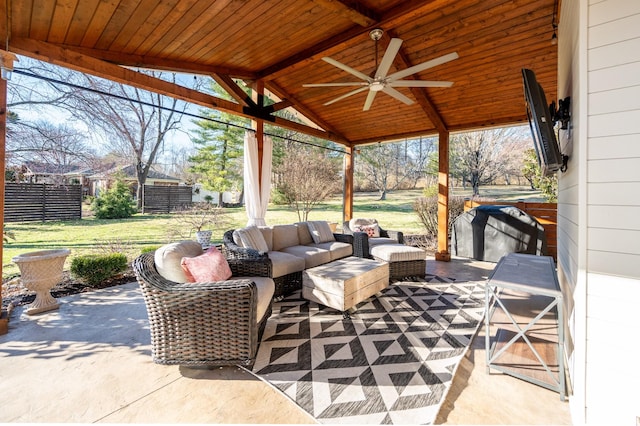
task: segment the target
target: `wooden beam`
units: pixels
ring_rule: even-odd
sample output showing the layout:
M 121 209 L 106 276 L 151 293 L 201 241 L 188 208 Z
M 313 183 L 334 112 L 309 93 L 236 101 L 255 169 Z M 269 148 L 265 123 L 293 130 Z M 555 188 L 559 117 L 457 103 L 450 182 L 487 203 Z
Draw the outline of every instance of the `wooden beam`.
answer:
M 344 176 L 343 193 L 343 222 L 353 218 L 353 207 L 354 185 L 354 177 L 355 153 L 356 151 L 353 146 L 347 146 L 344 156 L 343 169 Z
M 27 39 L 11 39 L 11 48 L 13 52 L 106 79 L 178 99 L 190 103 L 257 120 L 265 120 L 274 125 L 340 143 L 347 143 L 345 139 L 337 135 L 271 115 L 261 109 L 241 105 L 172 83 L 116 65 L 58 46 L 43 42 Z
M 230 95 L 243 106 L 248 106 L 256 108 L 259 106 L 255 102 L 230 76 L 216 73 L 211 75 L 212 78 Z
M 159 70 L 182 73 L 204 75 L 221 74 L 245 80 L 253 80 L 257 78 L 256 73 L 246 70 L 225 67 L 206 65 L 194 62 L 177 61 L 172 59 L 154 57 L 154 56 L 137 55 L 113 51 L 108 51 L 97 49 L 93 49 L 80 46 L 68 46 L 60 44 L 59 46 L 88 56 L 108 62 L 128 67 Z
M 349 2 L 341 0 L 311 0 L 315 3 L 320 5 L 326 9 L 331 10 L 344 17 L 363 27 L 367 27 L 372 25 L 379 21 L 379 18 L 376 13 L 357 1 L 351 1 Z
M 439 137 L 439 149 L 438 153 L 439 157 L 438 190 L 438 233 L 437 240 L 438 250 L 435 254 L 435 259 L 441 261 L 450 261 L 451 257 L 449 250 L 448 232 L 449 226 L 449 132 L 440 132 Z
M 6 152 L 7 110 L 7 81 L 0 78 L 0 165 L 3 171 L 5 170 L 6 162 L 5 154 Z M 4 195 L 5 181 L 5 172 L 0 173 L 0 227 L 4 237 L 4 211 L 5 199 Z M 2 305 L 2 296 L 0 291 L 0 335 L 8 333 L 8 314 L 3 314 L 1 307 Z M 4 66 L 12 68 L 16 56 L 11 53 L 0 49 L 0 56 Z M 0 243 L 0 258 L 2 258 L 3 252 L 3 243 Z M 0 263 L 0 272 L 2 272 L 2 267 Z
M 290 101 L 286 99 L 279 101 L 272 105 L 271 106 L 271 110 L 274 112 L 282 110 L 293 106 L 293 102 Z

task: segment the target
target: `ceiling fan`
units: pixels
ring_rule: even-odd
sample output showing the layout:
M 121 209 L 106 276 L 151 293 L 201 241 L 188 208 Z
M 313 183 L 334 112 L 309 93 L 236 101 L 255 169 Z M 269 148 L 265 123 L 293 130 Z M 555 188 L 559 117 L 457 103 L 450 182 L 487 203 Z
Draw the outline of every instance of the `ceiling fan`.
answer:
M 370 32 L 370 36 L 376 43 L 376 69 L 371 77 L 329 57 L 321 58 L 326 62 L 351 74 L 364 81 L 358 82 L 303 84 L 303 87 L 338 87 L 361 86 L 356 89 L 323 104 L 328 105 L 369 89 L 367 97 L 364 104 L 363 111 L 369 110 L 377 93 L 381 91 L 399 100 L 407 105 L 411 105 L 415 102 L 393 87 L 451 87 L 454 82 L 444 81 L 405 80 L 401 79 L 410 75 L 436 66 L 458 58 L 458 54 L 453 52 L 394 73 L 387 75 L 395 57 L 399 50 L 403 40 L 396 38 L 392 38 L 379 65 L 377 61 L 378 56 L 377 51 L 378 42 L 382 36 L 384 30 L 374 29 Z

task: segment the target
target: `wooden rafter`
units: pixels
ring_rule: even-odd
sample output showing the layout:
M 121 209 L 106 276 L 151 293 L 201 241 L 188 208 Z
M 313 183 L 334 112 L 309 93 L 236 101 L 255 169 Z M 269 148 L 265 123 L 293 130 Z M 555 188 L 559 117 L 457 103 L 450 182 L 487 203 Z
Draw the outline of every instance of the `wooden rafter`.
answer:
M 237 102 L 246 107 L 250 107 L 257 108 L 258 106 L 254 101 L 230 76 L 221 74 L 212 74 L 211 77 L 228 93 L 234 98 Z
M 363 27 L 368 27 L 379 21 L 379 18 L 375 12 L 363 5 L 357 1 L 352 1 L 348 2 L 343 0 L 312 0 L 313 2 L 318 4 L 343 16 L 357 24 Z
M 12 39 L 12 48 L 14 52 L 71 69 L 142 89 L 147 90 L 202 106 L 257 120 L 263 120 L 275 125 L 341 143 L 345 143 L 345 140 L 337 135 L 271 115 L 261 109 L 241 105 L 159 79 L 91 57 L 81 54 L 75 51 L 47 43 L 25 39 Z

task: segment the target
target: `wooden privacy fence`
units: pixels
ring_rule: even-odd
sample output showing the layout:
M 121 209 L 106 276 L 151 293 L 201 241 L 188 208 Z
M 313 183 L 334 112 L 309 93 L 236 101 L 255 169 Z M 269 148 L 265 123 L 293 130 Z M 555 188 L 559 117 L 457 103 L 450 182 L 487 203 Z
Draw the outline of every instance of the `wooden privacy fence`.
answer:
M 465 200 L 464 207 L 464 212 L 481 205 L 506 205 L 516 207 L 535 218 L 544 228 L 547 241 L 548 253 L 551 256 L 557 261 L 557 203 L 512 202 L 492 201 L 483 201 Z
M 22 222 L 45 221 L 67 220 L 82 219 L 82 185 L 62 185 L 19 183 L 5 183 L 5 192 L 4 222 Z
M 166 186 L 144 185 L 143 190 L 143 213 L 169 213 L 192 205 L 192 186 Z

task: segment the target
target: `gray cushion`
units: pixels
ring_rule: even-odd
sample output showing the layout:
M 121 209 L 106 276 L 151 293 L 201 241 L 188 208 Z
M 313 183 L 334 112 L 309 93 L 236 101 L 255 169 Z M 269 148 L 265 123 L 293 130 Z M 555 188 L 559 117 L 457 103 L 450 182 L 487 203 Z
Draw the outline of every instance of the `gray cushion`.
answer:
M 335 238 L 327 221 L 308 221 L 307 223 L 311 236 L 315 244 L 327 242 L 335 241 Z
M 298 230 L 298 236 L 300 245 L 308 245 L 313 243 L 313 239 L 309 231 L 309 230 L 308 226 L 306 222 L 299 222 L 295 224 Z
M 286 225 L 277 225 L 273 226 L 273 243 L 272 250 L 277 251 L 281 250 L 282 248 L 300 245 L 297 227 L 293 224 L 288 224 Z
M 267 244 L 261 231 L 255 226 L 251 226 L 244 228 L 236 230 L 244 248 L 251 248 L 257 250 L 261 252 L 268 252 L 269 248 Z
M 270 251 L 268 255 L 272 262 L 272 277 L 275 278 L 283 276 L 291 273 L 303 271 L 305 267 L 305 261 L 303 258 L 279 251 Z
M 181 265 L 181 261 L 183 257 L 196 257 L 203 253 L 202 247 L 198 242 L 192 241 L 181 241 L 164 245 L 159 248 L 155 251 L 154 258 L 155 265 L 158 272 L 162 277 L 168 280 L 180 283 L 186 283 L 188 279 Z
M 398 244 L 398 242 L 396 239 L 385 237 L 373 237 L 368 239 L 369 248 L 370 247 L 383 244 Z
M 326 250 L 328 250 L 331 256 L 330 261 L 350 256 L 353 254 L 353 246 L 348 243 L 333 241 L 334 242 L 329 242 L 317 244 L 311 244 L 311 246 L 320 248 Z
M 311 268 L 331 261 L 331 255 L 329 251 L 317 247 L 303 245 L 299 245 L 281 249 L 284 252 L 299 257 L 303 258 L 305 262 L 305 269 Z

